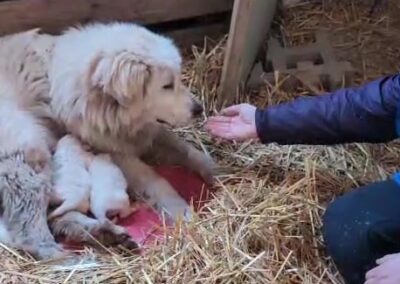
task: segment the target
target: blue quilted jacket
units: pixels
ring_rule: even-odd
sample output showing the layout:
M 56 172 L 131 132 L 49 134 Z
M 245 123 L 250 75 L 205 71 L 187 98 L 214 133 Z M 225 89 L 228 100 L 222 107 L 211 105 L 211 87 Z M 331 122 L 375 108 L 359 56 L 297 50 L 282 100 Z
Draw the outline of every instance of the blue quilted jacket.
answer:
M 258 135 L 263 143 L 275 142 L 281 144 L 322 144 L 326 145 L 355 142 L 367 142 L 371 143 L 388 142 L 400 136 L 400 74 L 381 78 L 358 87 L 343 89 L 319 96 L 302 97 L 291 102 L 269 107 L 264 110 L 258 109 L 256 113 L 256 123 Z

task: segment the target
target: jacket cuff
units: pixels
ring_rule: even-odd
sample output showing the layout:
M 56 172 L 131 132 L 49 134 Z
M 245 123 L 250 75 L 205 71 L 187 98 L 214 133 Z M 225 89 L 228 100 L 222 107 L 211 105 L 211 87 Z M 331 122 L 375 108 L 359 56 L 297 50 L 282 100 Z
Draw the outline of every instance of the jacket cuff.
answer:
M 269 134 L 268 127 L 268 113 L 266 108 L 265 110 L 257 108 L 255 114 L 255 122 L 256 126 L 257 134 L 260 140 L 263 144 L 266 144 L 271 142 L 273 142 L 268 139 Z

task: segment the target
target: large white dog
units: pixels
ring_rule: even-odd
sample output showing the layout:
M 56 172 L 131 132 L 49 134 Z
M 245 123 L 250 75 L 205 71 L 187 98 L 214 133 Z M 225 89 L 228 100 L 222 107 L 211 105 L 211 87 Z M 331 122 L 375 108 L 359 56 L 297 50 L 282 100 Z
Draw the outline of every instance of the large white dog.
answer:
M 25 143 L 17 130 L 0 138 L 0 145 L 8 151 L 18 151 L 24 153 L 28 164 L 39 171 L 46 167 L 54 142 L 53 135 L 59 137 L 68 131 L 98 151 L 112 154 L 113 158 L 122 170 L 128 182 L 130 195 L 138 194 L 159 210 L 166 213 L 176 220 L 181 216 L 187 220 L 191 217 L 190 206 L 175 191 L 168 182 L 158 175 L 148 163 L 177 164 L 192 170 L 210 182 L 214 165 L 211 159 L 175 135 L 170 128 L 188 125 L 194 117 L 202 114 L 202 108 L 181 81 L 181 56 L 172 41 L 134 24 L 116 23 L 112 24 L 95 24 L 84 27 L 67 30 L 63 35 L 56 37 L 41 34 L 36 30 L 6 37 L 0 39 L 0 104 L 9 101 L 13 107 L 23 110 L 29 123 L 14 119 L 0 121 L 0 128 L 17 129 L 23 132 L 33 126 L 39 128 L 45 125 L 46 131 L 38 131 L 32 139 L 33 143 Z M 54 235 L 64 235 L 77 241 L 90 241 L 86 231 L 103 241 L 122 243 L 132 247 L 136 245 L 122 228 L 109 222 L 101 223 L 78 212 L 72 211 L 51 221 L 50 226 Z M 30 208 L 41 207 L 44 203 L 37 203 L 33 200 Z M 3 200 L 2 206 L 12 206 Z M 23 141 L 19 144 L 13 145 L 15 141 Z M 3 186 L 1 190 L 12 190 Z
M 165 212 L 175 219 L 182 215 L 185 219 L 190 219 L 191 213 L 189 205 L 175 191 L 166 180 L 162 178 L 142 159 L 146 156 L 155 162 L 181 165 L 196 172 L 208 181 L 212 179 L 213 163 L 211 159 L 179 138 L 168 128 L 188 125 L 194 117 L 200 115 L 203 110 L 201 106 L 181 81 L 181 56 L 171 40 L 155 34 L 144 28 L 133 24 L 116 23 L 114 24 L 95 24 L 80 28 L 71 29 L 57 39 L 53 51 L 49 73 L 51 89 L 49 99 L 52 113 L 55 119 L 66 126 L 70 132 L 99 151 L 111 153 L 127 178 L 131 194 L 139 194 L 158 209 Z

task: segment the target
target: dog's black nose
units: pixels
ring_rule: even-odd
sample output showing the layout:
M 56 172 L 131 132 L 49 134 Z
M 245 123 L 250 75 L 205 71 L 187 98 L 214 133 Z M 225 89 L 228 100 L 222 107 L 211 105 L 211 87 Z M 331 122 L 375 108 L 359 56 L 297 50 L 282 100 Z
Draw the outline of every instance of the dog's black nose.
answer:
M 199 116 L 203 113 L 204 109 L 203 109 L 202 105 L 196 102 L 195 101 L 192 107 L 192 115 L 195 116 Z

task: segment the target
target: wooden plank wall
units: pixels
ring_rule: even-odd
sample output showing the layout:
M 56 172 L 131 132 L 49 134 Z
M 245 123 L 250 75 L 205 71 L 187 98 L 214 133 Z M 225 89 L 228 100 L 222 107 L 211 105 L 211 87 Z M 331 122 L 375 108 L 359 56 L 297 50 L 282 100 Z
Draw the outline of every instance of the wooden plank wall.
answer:
M 11 1 L 0 1 L 0 35 L 9 34 L 36 27 L 40 27 L 49 32 L 58 32 L 68 26 L 91 21 L 100 21 L 104 22 L 117 20 L 124 21 L 132 21 L 144 24 L 151 24 L 164 22 L 230 11 L 233 5 L 233 0 L 11 0 Z

